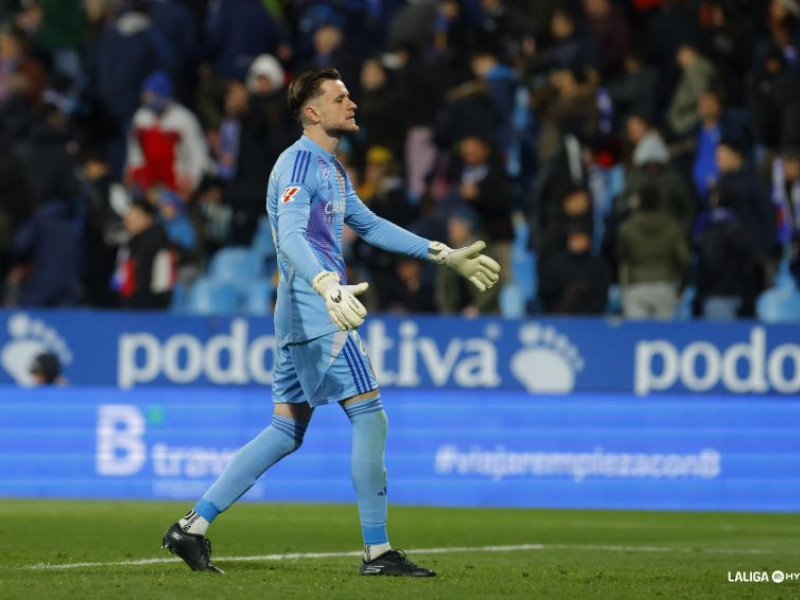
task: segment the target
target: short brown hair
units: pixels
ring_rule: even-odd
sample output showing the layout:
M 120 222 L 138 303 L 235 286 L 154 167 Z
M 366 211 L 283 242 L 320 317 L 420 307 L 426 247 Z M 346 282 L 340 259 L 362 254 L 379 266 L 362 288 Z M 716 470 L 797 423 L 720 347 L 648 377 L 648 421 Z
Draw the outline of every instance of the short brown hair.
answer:
M 296 77 L 291 83 L 288 90 L 288 106 L 292 113 L 298 121 L 301 121 L 301 109 L 308 101 L 316 97 L 320 94 L 320 87 L 325 80 L 341 80 L 341 75 L 337 69 L 329 67 L 306 70 Z

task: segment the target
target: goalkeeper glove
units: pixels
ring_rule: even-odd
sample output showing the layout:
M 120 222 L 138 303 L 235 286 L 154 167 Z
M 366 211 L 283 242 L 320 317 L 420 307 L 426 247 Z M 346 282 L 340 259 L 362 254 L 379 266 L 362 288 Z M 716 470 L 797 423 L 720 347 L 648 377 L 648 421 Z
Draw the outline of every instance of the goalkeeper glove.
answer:
M 329 316 L 339 329 L 345 331 L 349 329 L 354 329 L 363 324 L 367 311 L 360 301 L 355 297 L 366 291 L 369 283 L 363 283 L 356 285 L 341 285 L 339 277 L 335 272 L 327 271 L 322 271 L 313 278 L 311 287 L 324 299 Z
M 485 291 L 493 286 L 499 279 L 500 265 L 490 257 L 480 253 L 487 245 L 482 241 L 477 241 L 469 246 L 457 249 L 452 249 L 440 242 L 431 242 L 429 246 L 429 260 L 437 264 L 443 264 L 469 281 L 480 291 Z

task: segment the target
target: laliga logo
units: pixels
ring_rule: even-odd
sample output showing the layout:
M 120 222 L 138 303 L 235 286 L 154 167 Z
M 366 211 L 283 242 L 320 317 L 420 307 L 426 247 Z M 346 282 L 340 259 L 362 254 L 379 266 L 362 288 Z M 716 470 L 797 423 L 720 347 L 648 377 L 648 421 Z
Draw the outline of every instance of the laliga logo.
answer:
M 753 327 L 750 332 L 749 343 L 737 343 L 722 351 L 710 343 L 700 341 L 689 344 L 681 351 L 667 340 L 640 341 L 635 348 L 635 391 L 637 395 L 646 395 L 652 391 L 668 390 L 679 381 L 689 390 L 696 392 L 709 391 L 720 383 L 731 393 L 762 393 L 772 389 L 785 395 L 800 392 L 800 346 L 793 344 L 783 344 L 766 353 L 766 333 L 764 327 Z M 744 373 L 740 373 L 739 364 L 745 366 Z M 704 368 L 697 367 L 699 362 L 704 362 Z M 660 363 L 660 372 L 655 368 Z M 787 362 L 791 369 L 786 369 Z

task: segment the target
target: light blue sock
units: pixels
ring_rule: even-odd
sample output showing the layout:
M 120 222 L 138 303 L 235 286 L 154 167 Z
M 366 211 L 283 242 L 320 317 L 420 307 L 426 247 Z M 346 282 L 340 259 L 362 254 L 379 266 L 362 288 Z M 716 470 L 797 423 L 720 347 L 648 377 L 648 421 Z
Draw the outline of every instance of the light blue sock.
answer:
M 225 510 L 254 485 L 256 481 L 264 472 L 283 458 L 300 447 L 308 423 L 274 415 L 271 424 L 256 437 L 238 451 L 198 503 L 194 506 L 194 511 L 210 522 L 220 513 Z
M 388 543 L 387 526 L 387 478 L 384 461 L 388 422 L 379 397 L 344 406 L 344 409 L 352 424 L 351 475 L 356 494 L 364 542 L 365 546 Z

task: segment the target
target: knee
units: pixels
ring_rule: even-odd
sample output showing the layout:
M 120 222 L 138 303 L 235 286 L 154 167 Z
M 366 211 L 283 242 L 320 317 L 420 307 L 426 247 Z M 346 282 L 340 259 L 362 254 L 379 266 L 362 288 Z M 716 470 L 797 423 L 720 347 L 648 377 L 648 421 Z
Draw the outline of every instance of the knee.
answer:
M 376 426 L 383 436 L 386 437 L 388 430 L 388 417 L 385 411 L 382 409 L 374 413 L 377 422 Z
M 271 426 L 277 430 L 284 434 L 282 441 L 282 446 L 285 454 L 289 454 L 300 448 L 303 442 L 304 436 L 308 423 L 274 415 Z
M 284 455 L 290 454 L 298 450 L 302 445 L 303 441 L 303 437 L 301 436 L 299 437 L 288 437 L 284 438 L 282 446 L 284 451 Z
M 353 425 L 365 424 L 371 427 L 378 427 L 386 429 L 388 425 L 388 420 L 382 405 L 380 395 L 376 395 L 357 402 L 348 403 L 343 405 L 344 411 Z
M 364 434 L 376 440 L 385 440 L 388 433 L 388 418 L 384 410 L 380 409 L 355 415 L 349 417 L 353 426 Z

